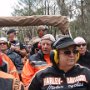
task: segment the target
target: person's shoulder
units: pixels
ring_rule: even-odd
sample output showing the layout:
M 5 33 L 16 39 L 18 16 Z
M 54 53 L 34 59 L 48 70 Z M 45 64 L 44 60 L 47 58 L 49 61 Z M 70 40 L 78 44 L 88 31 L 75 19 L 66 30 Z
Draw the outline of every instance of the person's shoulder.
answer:
M 76 68 L 79 72 L 83 73 L 88 74 L 90 75 L 90 69 L 86 67 L 79 64 L 76 64 Z
M 37 54 L 34 54 L 29 56 L 29 60 L 32 61 L 36 60 Z
M 2 71 L 0 71 L 0 78 L 5 78 L 14 79 L 14 76 L 10 74 L 6 73 Z
M 12 54 L 16 56 L 21 56 L 19 54 L 14 51 L 12 51 Z
M 4 54 L 6 53 L 1 53 L 0 51 L 0 53 L 3 59 L 4 58 L 8 58 L 8 55 Z
M 48 73 L 53 72 L 53 67 L 52 66 L 48 66 L 48 67 L 42 69 L 36 72 L 37 77 L 39 77 L 43 75 L 48 75 Z
M 7 55 L 8 56 L 11 58 L 15 58 L 17 55 L 14 51 L 10 50 L 8 50 Z
M 90 83 L 90 69 L 86 67 L 83 66 L 83 71 L 82 75 L 83 73 L 86 77 L 89 83 Z
M 34 61 L 38 61 L 36 60 L 41 61 L 42 61 L 43 57 L 43 53 L 41 51 L 37 51 L 39 52 L 32 55 L 30 55 L 29 60 Z
M 17 53 L 14 51 L 12 51 L 11 56 L 13 56 L 13 58 L 17 59 L 17 58 L 21 59 L 21 56 Z
M 86 52 L 87 55 L 90 55 L 90 51 L 88 49 Z

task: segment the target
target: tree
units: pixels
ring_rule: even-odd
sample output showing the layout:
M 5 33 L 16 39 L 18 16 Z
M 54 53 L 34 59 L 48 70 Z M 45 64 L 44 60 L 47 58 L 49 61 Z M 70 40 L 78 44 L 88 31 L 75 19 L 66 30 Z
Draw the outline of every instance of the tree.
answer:
M 34 10 L 33 10 L 36 0 L 18 0 L 18 4 L 14 7 L 14 12 L 11 14 L 14 16 L 18 16 L 16 15 L 21 16 L 26 16 L 33 15 L 34 14 Z
M 68 8 L 66 4 L 66 1 L 64 0 L 56 0 L 57 2 L 58 8 L 59 6 L 60 14 L 64 16 L 68 16 Z

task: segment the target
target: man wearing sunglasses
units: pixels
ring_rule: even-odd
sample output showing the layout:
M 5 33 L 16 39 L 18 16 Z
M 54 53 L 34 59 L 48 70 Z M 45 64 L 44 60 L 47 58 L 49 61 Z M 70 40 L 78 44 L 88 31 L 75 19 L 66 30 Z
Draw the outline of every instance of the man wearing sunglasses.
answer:
M 84 67 L 82 67 L 78 64 L 76 64 L 78 52 L 76 49 L 76 45 L 72 38 L 70 37 L 65 36 L 65 37 L 59 39 L 54 43 L 54 47 L 55 47 L 57 53 L 53 53 L 52 51 L 51 56 L 51 60 L 53 64 L 52 66 L 48 67 L 45 69 L 38 72 L 33 78 L 30 84 L 29 89 L 30 90 L 90 90 L 90 70 Z M 56 56 L 55 58 L 55 54 L 57 54 Z
M 84 38 L 82 37 L 76 37 L 74 40 L 77 45 L 77 47 L 76 47 L 80 54 L 80 59 L 79 57 L 78 63 L 82 65 L 83 66 L 85 66 L 89 68 L 90 70 L 90 53 L 87 49 L 87 44 Z

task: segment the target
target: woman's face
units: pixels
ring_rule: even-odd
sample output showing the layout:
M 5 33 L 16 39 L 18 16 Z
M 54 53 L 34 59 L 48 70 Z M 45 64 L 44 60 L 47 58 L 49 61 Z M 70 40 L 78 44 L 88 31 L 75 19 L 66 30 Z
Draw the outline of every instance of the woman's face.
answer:
M 72 46 L 62 49 L 59 50 L 59 65 L 63 67 L 65 67 L 68 66 L 66 67 L 70 66 L 74 66 L 75 65 L 78 52 L 75 47 L 76 46 Z
M 85 55 L 86 50 L 87 52 L 87 47 L 86 43 L 78 43 L 77 45 L 77 49 L 81 55 Z

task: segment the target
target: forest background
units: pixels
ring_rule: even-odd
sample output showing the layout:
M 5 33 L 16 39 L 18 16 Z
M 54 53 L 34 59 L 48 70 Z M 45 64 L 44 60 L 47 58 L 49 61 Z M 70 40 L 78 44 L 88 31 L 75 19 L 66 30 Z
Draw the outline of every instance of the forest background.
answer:
M 74 39 L 77 36 L 81 36 L 85 38 L 88 44 L 88 48 L 90 49 L 90 29 L 89 31 L 90 27 L 90 0 L 18 0 L 18 3 L 17 4 L 13 6 L 13 9 L 12 16 L 23 16 L 40 15 L 58 15 L 67 16 L 68 20 L 69 18 L 70 26 L 70 33 Z M 12 27 L 16 29 L 18 33 L 17 34 L 19 39 L 23 42 L 25 41 L 25 37 L 29 39 L 29 40 L 33 38 L 33 37 L 37 35 L 37 30 L 36 32 L 37 27 L 33 26 L 28 26 L 30 27 Z M 56 36 L 61 34 L 60 30 L 57 29 L 57 28 L 50 26 L 46 25 L 47 28 L 49 28 L 48 31 L 48 33 L 50 33 L 54 35 L 56 38 Z M 1 27 L 0 33 L 1 37 L 4 33 L 5 32 L 7 32 L 8 28 L 9 27 Z

